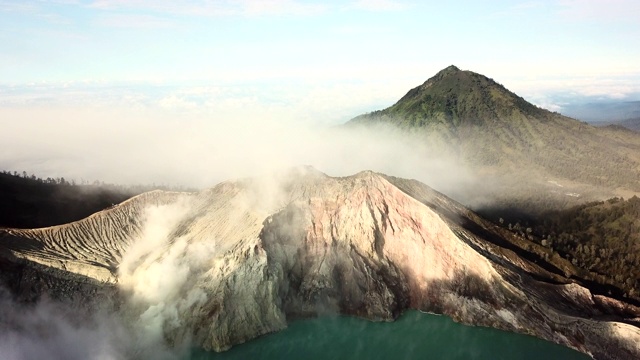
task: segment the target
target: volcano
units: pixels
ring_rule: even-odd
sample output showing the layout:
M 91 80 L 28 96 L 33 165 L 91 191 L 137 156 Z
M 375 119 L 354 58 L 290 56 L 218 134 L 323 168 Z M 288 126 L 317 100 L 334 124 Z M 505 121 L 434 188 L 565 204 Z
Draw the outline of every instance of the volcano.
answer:
M 332 312 L 379 321 L 392 321 L 408 308 L 448 315 L 458 322 L 529 334 L 579 350 L 599 359 L 640 358 L 639 308 L 591 288 L 568 262 L 549 262 L 528 249 L 535 246 L 490 223 L 463 206 L 419 182 L 366 171 L 348 177 L 332 178 L 308 166 L 258 178 L 228 181 L 198 193 L 150 191 L 74 223 L 39 229 L 0 229 L 0 277 L 18 300 L 33 301 L 44 295 L 75 304 L 79 309 L 107 302 L 111 311 L 122 313 L 133 323 L 148 320 L 152 311 L 168 344 L 186 342 L 218 351 L 285 327 L 292 319 Z

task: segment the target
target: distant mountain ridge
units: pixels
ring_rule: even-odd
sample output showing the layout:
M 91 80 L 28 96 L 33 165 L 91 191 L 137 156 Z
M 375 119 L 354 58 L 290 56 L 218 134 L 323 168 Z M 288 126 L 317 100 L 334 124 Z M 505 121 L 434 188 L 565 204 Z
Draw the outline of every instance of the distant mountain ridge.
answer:
M 592 123 L 622 123 L 630 119 L 636 119 L 640 118 L 640 101 L 610 101 L 569 104 L 562 106 L 561 112 L 566 115 L 578 119 Z
M 391 124 L 420 136 L 437 151 L 458 155 L 463 161 L 485 173 L 492 173 L 509 177 L 519 176 L 530 182 L 533 178 L 542 183 L 550 179 L 563 179 L 574 183 L 609 189 L 623 189 L 635 192 L 640 191 L 640 135 L 611 128 L 597 128 L 571 118 L 535 106 L 491 79 L 483 75 L 449 66 L 436 74 L 421 85 L 412 89 L 397 102 L 388 108 L 359 116 L 349 121 L 349 125 Z
M 624 127 L 634 131 L 640 131 L 640 117 L 637 118 L 629 119 L 622 121 L 618 122 L 617 124 Z

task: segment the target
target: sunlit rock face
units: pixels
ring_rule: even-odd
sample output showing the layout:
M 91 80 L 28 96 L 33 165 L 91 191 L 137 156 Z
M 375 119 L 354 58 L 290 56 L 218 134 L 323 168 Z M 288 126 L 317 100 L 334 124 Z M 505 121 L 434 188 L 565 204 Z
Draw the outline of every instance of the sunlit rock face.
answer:
M 3 279 L 14 292 L 32 291 L 94 303 L 108 288 L 113 310 L 147 331 L 155 331 L 170 344 L 190 343 L 207 349 L 222 350 L 284 327 L 291 318 L 328 313 L 343 313 L 375 320 L 393 320 L 407 308 L 446 314 L 461 322 L 526 333 L 563 344 L 603 359 L 640 357 L 640 331 L 636 325 L 637 309 L 600 295 L 593 296 L 586 288 L 548 272 L 509 250 L 503 233 L 458 204 L 418 182 L 366 172 L 343 178 L 332 178 L 307 167 L 261 178 L 227 182 L 200 193 L 150 192 L 77 222 L 51 228 L 28 230 L 0 230 Z M 47 277 L 48 283 L 36 288 L 7 273 L 28 273 L 31 284 Z M 65 291 L 56 290 L 56 282 L 57 278 Z

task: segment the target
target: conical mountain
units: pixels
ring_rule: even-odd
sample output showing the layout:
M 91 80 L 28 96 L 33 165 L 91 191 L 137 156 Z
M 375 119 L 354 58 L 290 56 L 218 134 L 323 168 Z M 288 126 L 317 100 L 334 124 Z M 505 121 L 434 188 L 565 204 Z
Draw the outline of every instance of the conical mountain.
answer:
M 409 125 L 419 126 L 429 122 L 438 122 L 456 126 L 467 124 L 480 124 L 492 119 L 507 119 L 511 120 L 515 117 L 546 117 L 545 111 L 531 104 L 494 81 L 482 75 L 469 71 L 463 71 L 452 65 L 442 70 L 421 85 L 412 89 L 393 106 L 383 111 L 386 115 L 405 118 Z
M 549 179 L 562 179 L 593 186 L 640 191 L 640 134 L 613 128 L 597 128 L 554 112 L 537 107 L 493 80 L 483 75 L 450 66 L 442 70 L 422 84 L 412 89 L 397 102 L 388 108 L 359 116 L 352 120 L 351 124 L 369 125 L 375 123 L 393 124 L 422 137 L 438 151 L 457 155 L 468 164 L 496 174 L 509 175 L 526 173 L 529 179 L 536 173 L 536 181 L 545 182 Z

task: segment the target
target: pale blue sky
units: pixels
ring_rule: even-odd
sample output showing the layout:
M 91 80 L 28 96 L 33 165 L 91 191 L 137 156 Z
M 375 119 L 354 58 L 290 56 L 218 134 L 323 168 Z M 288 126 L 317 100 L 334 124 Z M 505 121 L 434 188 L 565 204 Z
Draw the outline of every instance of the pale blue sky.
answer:
M 451 64 L 487 75 L 543 106 L 549 94 L 562 91 L 580 94 L 622 98 L 637 95 L 640 69 L 640 2 L 632 0 L 516 1 L 339 1 L 253 0 L 235 1 L 101 0 L 89 1 L 55 0 L 51 1 L 0 1 L 0 82 L 5 104 L 32 100 L 66 102 L 64 92 L 73 89 L 72 98 L 86 97 L 85 102 L 106 101 L 103 95 L 120 96 L 113 86 L 124 87 L 122 93 L 146 99 L 145 106 L 159 106 L 160 101 L 190 102 L 201 107 L 204 102 L 229 101 L 229 87 L 258 104 L 294 105 L 322 92 L 324 101 L 335 100 L 337 115 L 331 116 L 322 111 L 313 99 L 307 99 L 306 107 L 324 122 L 347 120 L 349 111 L 389 105 L 409 89 Z M 184 95 L 197 88 L 206 92 L 199 98 Z M 218 87 L 225 97 L 217 99 L 211 87 Z
M 314 134 L 309 127 L 340 124 L 359 114 L 390 106 L 408 91 L 450 64 L 489 76 L 537 105 L 558 111 L 566 101 L 609 99 L 640 100 L 640 0 L 490 1 L 423 1 L 361 0 L 357 1 L 245 0 L 238 1 L 102 0 L 0 1 L 0 141 L 6 146 L 0 154 L 0 168 L 59 176 L 120 181 L 158 181 L 161 176 L 183 172 L 185 159 L 201 159 L 208 150 L 210 163 L 188 164 L 194 175 L 230 163 L 251 168 L 275 142 L 292 146 L 268 157 L 289 164 L 314 163 L 315 147 L 300 151 L 303 145 L 323 143 L 312 137 L 292 139 L 290 125 L 307 124 L 297 133 Z M 200 146 L 224 143 L 226 148 L 257 155 L 216 164 L 220 153 Z M 349 169 L 376 168 L 354 164 Z
M 449 1 L 397 2 L 382 0 L 347 2 L 326 2 L 267 0 L 178 2 L 174 1 L 105 1 L 0 1 L 3 52 L 1 77 L 4 83 L 25 83 L 35 81 L 181 81 L 223 78 L 233 82 L 280 78 L 335 78 L 373 76 L 378 68 L 405 73 L 404 68 L 432 70 L 454 63 L 466 68 L 493 71 L 496 75 L 532 72 L 543 75 L 577 74 L 606 75 L 637 71 L 640 47 L 635 46 L 640 35 L 640 7 L 637 1 Z M 418 79 L 431 74 L 415 74 Z

